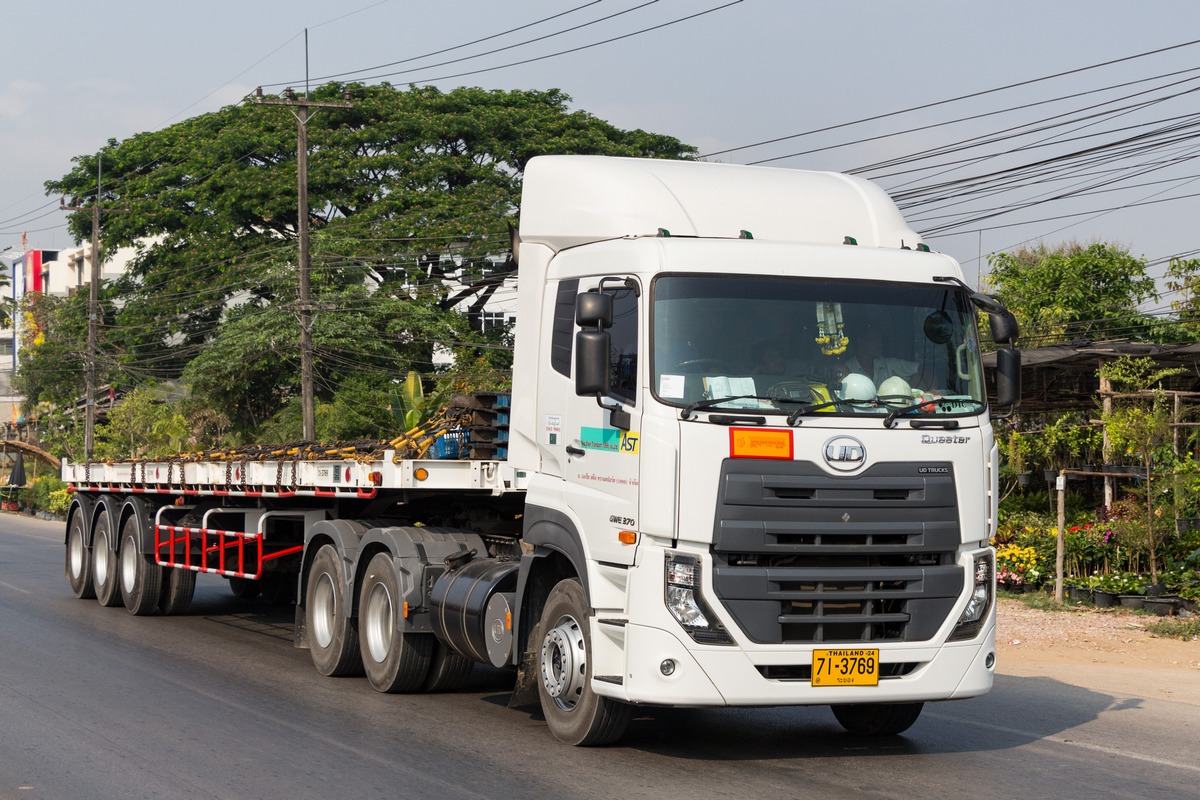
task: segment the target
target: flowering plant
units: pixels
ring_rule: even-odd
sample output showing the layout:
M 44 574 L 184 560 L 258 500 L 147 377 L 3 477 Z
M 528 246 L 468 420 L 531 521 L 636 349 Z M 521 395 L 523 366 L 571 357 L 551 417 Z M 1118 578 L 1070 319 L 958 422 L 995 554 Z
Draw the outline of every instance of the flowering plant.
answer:
M 1002 587 L 1014 587 L 1023 586 L 1024 580 L 1022 574 L 1005 570 L 999 570 L 997 573 L 997 583 Z
M 1031 546 L 1019 546 L 1015 544 L 1009 544 L 998 548 L 996 556 L 997 582 L 1010 586 L 1023 585 L 1027 583 L 1036 584 L 1041 575 L 1036 549 Z

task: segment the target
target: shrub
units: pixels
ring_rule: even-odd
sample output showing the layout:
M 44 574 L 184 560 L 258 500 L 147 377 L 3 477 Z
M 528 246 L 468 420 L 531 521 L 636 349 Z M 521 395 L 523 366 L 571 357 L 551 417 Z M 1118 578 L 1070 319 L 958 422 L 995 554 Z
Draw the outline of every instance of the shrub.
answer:
M 40 476 L 34 480 L 31 486 L 21 491 L 21 499 L 27 509 L 59 514 L 65 514 L 69 506 L 69 496 L 66 485 L 56 474 L 48 474 Z

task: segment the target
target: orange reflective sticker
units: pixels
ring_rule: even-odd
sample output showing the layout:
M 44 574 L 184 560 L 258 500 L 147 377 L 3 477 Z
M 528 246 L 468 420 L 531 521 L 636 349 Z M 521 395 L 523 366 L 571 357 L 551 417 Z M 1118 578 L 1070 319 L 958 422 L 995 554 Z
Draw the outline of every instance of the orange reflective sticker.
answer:
M 793 438 L 792 431 L 754 428 L 730 428 L 730 458 L 758 458 L 788 460 L 793 459 Z

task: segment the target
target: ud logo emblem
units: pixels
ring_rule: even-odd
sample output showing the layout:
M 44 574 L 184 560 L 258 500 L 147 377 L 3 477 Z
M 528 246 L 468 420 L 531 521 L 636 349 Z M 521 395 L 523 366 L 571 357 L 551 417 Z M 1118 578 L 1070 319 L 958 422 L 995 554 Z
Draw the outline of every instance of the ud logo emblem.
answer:
M 865 462 L 866 452 L 863 444 L 855 438 L 847 436 L 838 436 L 828 440 L 824 445 L 823 454 L 825 460 L 831 468 L 840 471 L 850 471 L 860 468 Z

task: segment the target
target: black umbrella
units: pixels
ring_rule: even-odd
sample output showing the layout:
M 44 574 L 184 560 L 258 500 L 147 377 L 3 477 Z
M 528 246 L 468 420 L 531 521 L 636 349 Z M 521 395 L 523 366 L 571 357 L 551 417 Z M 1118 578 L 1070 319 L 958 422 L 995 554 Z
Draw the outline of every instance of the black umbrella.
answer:
M 18 452 L 11 472 L 8 481 L 9 485 L 15 487 L 23 487 L 26 482 L 25 470 L 23 460 L 23 454 Z

